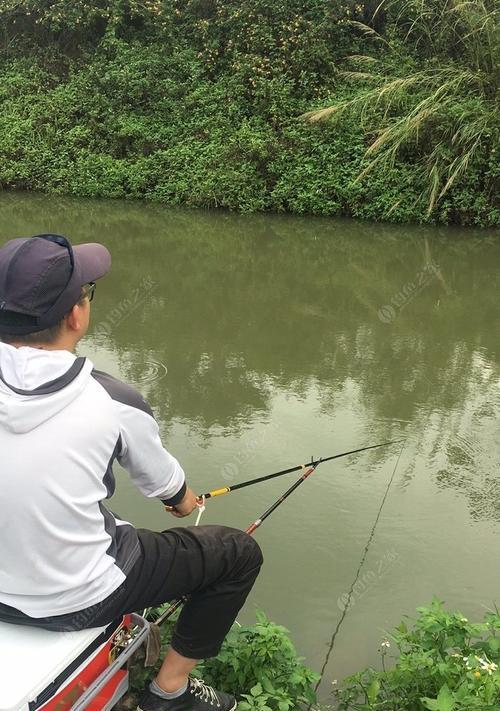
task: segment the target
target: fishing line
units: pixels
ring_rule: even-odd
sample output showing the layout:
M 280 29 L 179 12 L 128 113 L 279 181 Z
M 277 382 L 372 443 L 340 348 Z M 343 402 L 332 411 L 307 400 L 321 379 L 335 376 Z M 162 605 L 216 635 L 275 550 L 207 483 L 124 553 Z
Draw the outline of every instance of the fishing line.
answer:
M 378 523 L 392 484 L 405 446 L 404 442 L 398 457 L 393 471 L 388 483 L 380 505 L 373 525 L 362 553 L 361 558 L 352 583 L 349 589 L 343 611 L 337 625 L 334 630 L 330 641 L 325 659 L 320 673 L 320 677 L 315 687 L 316 692 L 322 680 L 335 644 L 336 639 L 342 625 L 349 609 L 355 586 L 359 578 L 367 556 L 370 547 L 373 540 Z M 310 705 L 308 711 L 311 707 Z
M 197 500 L 197 503 L 198 511 L 196 520 L 194 526 L 199 526 L 201 519 L 202 516 L 206 508 L 205 505 L 205 496 L 202 496 L 198 502 Z

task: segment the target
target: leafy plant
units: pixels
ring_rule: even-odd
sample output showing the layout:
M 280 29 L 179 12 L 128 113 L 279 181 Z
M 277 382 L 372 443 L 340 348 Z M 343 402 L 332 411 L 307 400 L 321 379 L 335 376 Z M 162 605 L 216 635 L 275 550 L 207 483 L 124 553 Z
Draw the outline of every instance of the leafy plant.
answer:
M 386 659 L 390 645 L 390 641 L 384 641 L 381 647 L 383 671 L 368 668 L 347 678 L 338 694 L 338 711 L 366 711 L 370 709 L 384 711 L 494 711 L 500 711 L 500 672 L 498 668 L 500 661 L 500 616 L 498 612 L 486 614 L 484 622 L 476 624 L 470 622 L 459 612 L 450 613 L 445 610 L 441 601 L 435 599 L 429 607 L 418 608 L 419 616 L 411 630 L 404 622 L 397 627 L 391 638 L 399 649 L 399 656 L 393 669 L 386 669 Z
M 215 687 L 234 694 L 239 698 L 238 708 L 242 711 L 287 711 L 305 703 L 312 704 L 315 699 L 313 685 L 319 677 L 311 670 L 304 666 L 291 641 L 285 628 L 268 620 L 264 613 L 258 611 L 256 625 L 243 627 L 235 625 L 227 636 L 218 657 L 200 662 L 194 673 Z M 157 670 L 145 669 L 139 664 L 132 669 L 132 691 L 138 691 Z M 169 619 L 162 627 L 162 653 L 166 651 L 175 622 Z M 153 617 L 159 611 L 153 611 Z

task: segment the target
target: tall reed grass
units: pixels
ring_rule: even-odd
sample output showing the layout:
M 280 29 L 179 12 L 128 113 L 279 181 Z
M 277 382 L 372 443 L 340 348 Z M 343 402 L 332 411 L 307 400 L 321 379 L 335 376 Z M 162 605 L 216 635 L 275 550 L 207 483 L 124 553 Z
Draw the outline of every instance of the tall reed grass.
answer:
M 348 57 L 348 62 L 355 67 L 342 73 L 353 81 L 363 81 L 368 85 L 352 98 L 303 115 L 308 121 L 315 122 L 336 117 L 347 111 L 357 113 L 369 137 L 369 144 L 365 155 L 366 165 L 356 180 L 362 180 L 367 173 L 392 165 L 399 156 L 412 157 L 425 177 L 423 197 L 427 202 L 427 214 L 431 215 L 448 191 L 466 177 L 469 166 L 478 161 L 494 167 L 482 175 L 489 192 L 498 190 L 500 170 L 498 161 L 500 125 L 500 8 L 497 0 L 382 0 L 375 12 L 374 17 L 383 11 L 398 30 L 394 35 L 400 36 L 403 29 L 403 42 L 391 39 L 390 31 L 380 35 L 369 25 L 354 23 L 371 47 L 379 46 L 378 51 Z M 414 61 L 408 64 L 408 49 Z

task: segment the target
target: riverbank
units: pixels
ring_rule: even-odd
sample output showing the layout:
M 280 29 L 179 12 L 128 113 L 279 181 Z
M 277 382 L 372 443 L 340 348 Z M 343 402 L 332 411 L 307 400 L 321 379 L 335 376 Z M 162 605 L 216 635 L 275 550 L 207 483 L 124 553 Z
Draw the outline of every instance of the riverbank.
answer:
M 169 205 L 346 216 L 379 221 L 449 223 L 484 226 L 499 225 L 498 184 L 500 169 L 498 163 L 499 137 L 492 110 L 499 88 L 474 61 L 448 27 L 449 16 L 423 17 L 415 36 L 407 31 L 417 3 L 405 2 L 406 16 L 389 8 L 372 17 L 376 4 L 346 2 L 333 8 L 327 1 L 284 0 L 270 10 L 262 0 L 245 3 L 204 0 L 189 2 L 111 2 L 104 9 L 96 0 L 75 4 L 6 0 L 0 13 L 5 32 L 0 47 L 0 187 L 82 196 L 145 199 Z M 397 146 L 389 134 L 382 151 L 366 154 L 383 129 L 398 127 L 406 116 L 408 133 Z M 301 117 L 310 110 L 337 105 L 354 100 L 333 119 L 312 123 Z M 483 78 L 481 84 L 458 77 L 474 71 Z M 421 109 L 417 108 L 436 93 L 443 98 Z M 379 89 L 388 100 L 369 96 L 369 92 Z M 424 33 L 431 22 L 437 28 L 431 38 Z M 493 33 L 498 29 L 496 17 L 488 26 Z M 396 80 L 397 91 L 383 88 Z M 469 16 L 469 23 L 479 22 L 480 16 Z M 382 159 L 367 171 L 373 158 Z M 492 58 L 483 51 L 485 66 Z

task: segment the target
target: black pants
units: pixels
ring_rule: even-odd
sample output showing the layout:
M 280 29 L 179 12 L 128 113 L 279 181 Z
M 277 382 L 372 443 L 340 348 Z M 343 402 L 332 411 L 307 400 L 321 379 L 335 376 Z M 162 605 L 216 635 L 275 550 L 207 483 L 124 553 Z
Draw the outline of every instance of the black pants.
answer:
M 71 630 L 105 626 L 125 613 L 141 611 L 144 607 L 152 607 L 188 595 L 189 599 L 182 609 L 171 642 L 172 648 L 183 656 L 199 659 L 216 656 L 226 635 L 245 601 L 259 572 L 263 560 L 261 551 L 255 540 L 240 530 L 219 526 L 200 526 L 170 529 L 163 532 L 155 532 L 144 529 L 137 530 L 141 549 L 140 557 L 121 586 L 102 602 L 78 612 L 35 620 L 16 611 L 16 619 L 7 619 L 5 605 L 0 611 L 0 618 L 20 624 L 31 624 L 53 630 Z

